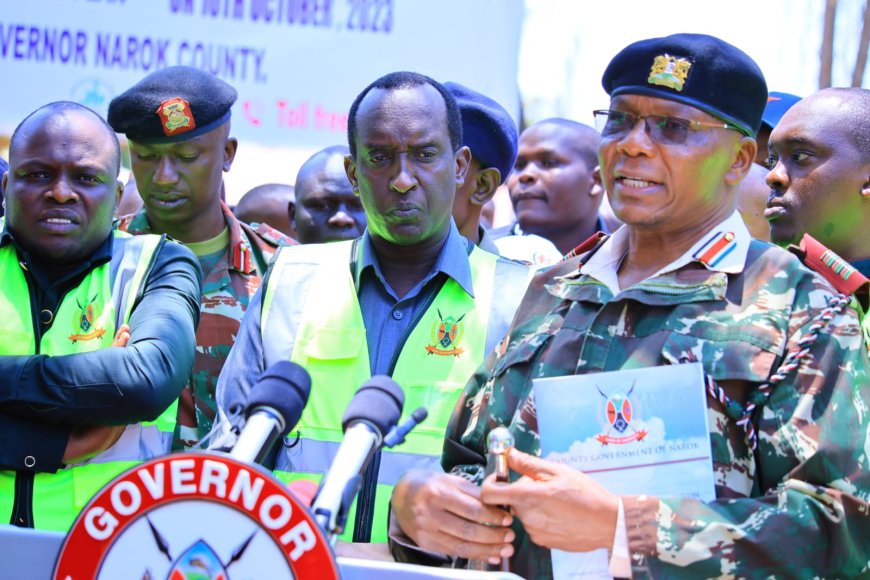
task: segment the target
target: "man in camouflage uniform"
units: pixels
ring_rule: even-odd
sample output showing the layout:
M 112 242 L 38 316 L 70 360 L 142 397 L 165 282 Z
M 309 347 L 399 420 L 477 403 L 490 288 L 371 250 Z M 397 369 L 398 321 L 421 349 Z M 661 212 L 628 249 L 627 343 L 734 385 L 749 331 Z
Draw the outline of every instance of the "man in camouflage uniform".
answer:
M 854 577 L 867 572 L 870 529 L 870 467 L 868 463 L 868 363 L 855 314 L 827 283 L 802 266 L 792 254 L 751 238 L 735 209 L 735 190 L 756 156 L 755 135 L 767 95 L 763 74 L 746 54 L 716 38 L 700 35 L 676 35 L 634 43 L 615 56 L 604 74 L 603 86 L 611 96 L 610 110 L 600 112 L 602 174 L 615 211 L 626 225 L 591 251 L 539 274 L 530 286 L 500 353 L 474 376 L 460 399 L 448 429 L 441 463 L 454 474 L 435 477 L 409 472 L 394 489 L 391 531 L 395 556 L 419 560 L 439 554 L 496 562 L 511 556 L 511 570 L 527 578 L 552 578 L 550 548 L 576 552 L 607 548 L 614 575 L 640 577 Z M 579 471 L 541 459 L 531 380 L 535 378 L 683 363 L 700 360 L 708 377 L 707 420 L 711 435 L 716 500 L 707 503 L 682 497 L 616 496 Z M 503 485 L 487 477 L 486 436 L 497 425 L 509 426 L 517 442 L 508 457 L 513 483 Z
M 841 292 L 853 295 L 865 314 L 863 324 L 866 342 L 870 348 L 870 318 L 866 314 L 870 301 L 870 229 L 867 224 L 870 213 L 870 89 L 837 87 L 822 90 L 798 102 L 786 112 L 771 134 L 769 142 L 771 170 L 766 179 L 771 192 L 764 216 L 770 221 L 771 241 L 782 246 L 801 243 L 803 251 L 797 251 L 806 263 L 817 270 Z M 819 242 L 802 239 L 807 234 Z
M 237 147 L 237 139 L 229 137 L 231 106 L 238 96 L 235 89 L 207 72 L 189 67 L 170 67 L 152 73 L 110 103 L 108 121 L 117 132 L 126 134 L 130 143 L 132 168 L 144 204 L 138 213 L 122 218 L 119 228 L 133 234 L 165 233 L 184 243 L 198 256 L 203 272 L 203 292 L 200 323 L 197 332 L 197 351 L 191 379 L 179 402 L 179 431 L 175 447 L 193 444 L 210 431 L 216 412 L 214 396 L 217 379 L 237 333 L 241 319 L 251 298 L 256 292 L 277 246 L 290 244 L 294 241 L 265 224 L 254 229 L 237 220 L 222 199 L 222 173 L 230 169 Z

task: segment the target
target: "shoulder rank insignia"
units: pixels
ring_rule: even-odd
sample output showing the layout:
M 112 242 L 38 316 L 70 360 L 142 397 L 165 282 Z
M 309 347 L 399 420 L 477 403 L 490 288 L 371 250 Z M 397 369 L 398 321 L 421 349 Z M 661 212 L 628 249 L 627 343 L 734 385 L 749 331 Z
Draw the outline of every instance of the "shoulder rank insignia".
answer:
M 595 249 L 600 246 L 603 241 L 608 238 L 608 234 L 598 231 L 582 242 L 564 256 L 562 261 L 566 261 L 578 256 L 582 255 Z
M 790 245 L 789 250 L 798 256 L 805 265 L 825 278 L 837 291 L 847 295 L 857 294 L 860 289 L 870 284 L 870 280 L 854 268 L 842 258 L 809 235 L 804 233 L 799 248 Z
M 461 323 L 465 314 L 456 319 L 451 316 L 445 318 L 438 309 L 438 318 L 433 325 L 431 335 L 433 344 L 428 345 L 424 348 L 430 355 L 435 354 L 441 356 L 447 356 L 451 355 L 458 357 L 464 352 L 463 348 L 459 346 L 464 334 L 464 328 Z
M 722 232 L 720 231 L 710 238 L 692 257 L 709 267 L 714 267 L 737 246 L 734 232 Z
M 189 131 L 196 127 L 194 118 L 188 102 L 180 97 L 176 97 L 162 102 L 156 111 L 161 121 L 162 127 L 166 136 L 171 136 Z
M 689 60 L 664 54 L 655 57 L 647 82 L 650 84 L 668 87 L 678 91 L 682 91 L 692 64 Z
M 251 225 L 254 231 L 263 239 L 275 246 L 297 245 L 299 243 L 296 240 L 280 231 L 265 223 L 259 223 Z

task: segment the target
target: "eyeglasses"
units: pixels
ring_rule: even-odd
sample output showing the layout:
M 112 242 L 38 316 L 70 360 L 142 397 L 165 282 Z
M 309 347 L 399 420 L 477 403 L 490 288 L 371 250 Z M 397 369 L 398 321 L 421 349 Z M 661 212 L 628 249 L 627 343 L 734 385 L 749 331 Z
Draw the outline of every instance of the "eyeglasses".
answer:
M 692 134 L 702 130 L 711 129 L 731 129 L 743 132 L 735 125 L 723 122 L 719 123 L 685 119 L 666 115 L 650 115 L 642 116 L 622 111 L 608 110 L 595 110 L 594 115 L 596 128 L 602 137 L 611 138 L 623 138 L 631 132 L 639 120 L 644 120 L 646 131 L 652 140 L 660 144 L 669 145 L 680 145 L 685 144 Z

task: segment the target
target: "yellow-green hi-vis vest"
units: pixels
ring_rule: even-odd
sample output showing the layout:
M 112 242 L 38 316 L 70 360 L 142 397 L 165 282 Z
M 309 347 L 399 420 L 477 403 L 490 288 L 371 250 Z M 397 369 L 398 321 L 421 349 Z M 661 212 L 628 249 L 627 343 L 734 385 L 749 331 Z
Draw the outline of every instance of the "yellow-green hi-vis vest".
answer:
M 261 327 L 266 368 L 287 358 L 307 369 L 312 379 L 311 394 L 298 427 L 300 436 L 297 444 L 279 450 L 275 474 L 283 480 L 308 479 L 319 482 L 332 462 L 343 437 L 341 418 L 356 389 L 371 377 L 370 361 L 363 318 L 350 265 L 352 241 L 322 245 L 281 248 L 268 280 L 263 303 Z M 456 401 L 469 378 L 504 336 L 529 280 L 529 269 L 474 247 L 469 256 L 474 294 L 471 298 L 457 282 L 449 278 L 409 331 L 390 374 L 406 393 L 402 421 L 421 405 L 428 410 L 428 418 L 408 435 L 405 443 L 394 449 L 385 449 L 381 455 L 374 506 L 360 507 L 359 496 L 350 512 L 342 540 L 384 542 L 387 538 L 387 518 L 390 495 L 397 480 L 407 469 L 418 468 L 441 472 L 440 460 L 445 430 Z M 366 509 L 372 534 L 353 534 L 356 509 Z
M 112 260 L 93 269 L 77 287 L 68 292 L 56 311 L 54 322 L 37 344 L 29 289 L 13 244 L 8 244 L 0 249 L 0 355 L 24 355 L 43 354 L 54 356 L 90 352 L 111 346 L 117 327 L 128 322 L 137 295 L 143 287 L 145 277 L 164 237 L 152 235 L 134 237 L 122 232 L 115 232 Z M 31 498 L 18 498 L 19 502 L 32 500 L 34 528 L 67 532 L 80 511 L 98 490 L 121 472 L 142 460 L 168 453 L 175 424 L 177 404 L 173 403 L 156 421 L 128 425 L 120 438 L 112 447 L 83 463 L 68 466 L 54 473 L 35 473 Z M 0 471 L 0 522 L 9 523 L 15 499 L 16 471 Z

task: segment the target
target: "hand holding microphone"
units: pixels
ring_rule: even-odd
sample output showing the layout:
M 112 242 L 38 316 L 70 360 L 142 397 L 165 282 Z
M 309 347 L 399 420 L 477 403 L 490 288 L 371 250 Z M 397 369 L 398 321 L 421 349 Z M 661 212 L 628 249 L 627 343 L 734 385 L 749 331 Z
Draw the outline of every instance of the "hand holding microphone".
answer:
M 490 431 L 487 437 L 487 443 L 488 451 L 494 461 L 494 469 L 496 481 L 506 483 L 510 481 L 510 472 L 507 457 L 510 451 L 515 446 L 515 441 L 513 435 L 507 427 L 499 426 Z M 501 571 L 510 571 L 510 561 L 508 557 L 501 557 L 498 569 Z M 498 506 L 506 511 L 510 511 L 509 506 Z

